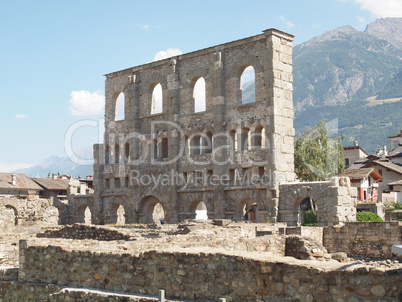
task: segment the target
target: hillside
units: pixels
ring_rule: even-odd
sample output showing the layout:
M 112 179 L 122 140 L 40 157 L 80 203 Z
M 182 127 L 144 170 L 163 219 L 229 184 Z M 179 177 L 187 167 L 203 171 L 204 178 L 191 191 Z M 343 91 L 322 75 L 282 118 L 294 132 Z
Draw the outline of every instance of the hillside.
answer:
M 313 106 L 323 106 L 340 104 L 353 101 L 359 101 L 378 94 L 399 72 L 402 67 L 402 49 L 397 48 L 389 42 L 378 38 L 366 32 L 360 32 L 349 26 L 342 26 L 294 47 L 293 58 L 294 82 L 294 106 L 296 111 L 301 111 Z M 402 27 L 402 17 L 400 21 Z

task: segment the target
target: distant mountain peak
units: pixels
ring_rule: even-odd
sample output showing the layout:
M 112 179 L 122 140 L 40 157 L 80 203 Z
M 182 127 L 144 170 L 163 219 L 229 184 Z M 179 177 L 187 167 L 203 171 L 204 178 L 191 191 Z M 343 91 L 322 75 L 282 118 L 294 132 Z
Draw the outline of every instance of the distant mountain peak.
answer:
M 367 25 L 365 32 L 379 39 L 385 40 L 397 48 L 402 49 L 402 18 L 382 18 L 375 21 Z

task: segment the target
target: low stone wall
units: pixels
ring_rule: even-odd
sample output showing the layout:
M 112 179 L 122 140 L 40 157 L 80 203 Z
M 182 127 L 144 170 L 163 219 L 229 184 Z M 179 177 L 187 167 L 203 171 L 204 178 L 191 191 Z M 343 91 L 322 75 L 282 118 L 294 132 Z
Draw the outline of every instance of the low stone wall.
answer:
M 130 235 L 122 233 L 118 230 L 115 230 L 111 228 L 107 228 L 96 226 L 90 226 L 83 224 L 75 224 L 56 228 L 47 230 L 43 233 L 37 234 L 37 237 L 46 238 L 54 238 L 77 239 L 91 239 L 103 241 L 124 240 L 130 240 Z
M 349 222 L 342 226 L 330 226 L 324 228 L 323 241 L 325 247 L 329 253 L 344 252 L 352 256 L 364 256 L 376 258 L 390 258 L 395 256 L 391 251 L 392 244 L 402 244 L 402 223 L 394 222 Z
M 383 269 L 363 266 L 342 266 L 331 261 L 319 266 L 315 263 L 302 261 L 289 257 L 282 260 L 266 256 L 266 254 L 249 253 L 247 257 L 231 254 L 208 253 L 200 250 L 191 252 L 169 251 L 151 251 L 138 254 L 91 251 L 73 251 L 61 246 L 29 246 L 25 241 L 21 241 L 19 280 L 25 282 L 39 282 L 80 287 L 156 295 L 159 289 L 166 289 L 166 297 L 202 301 L 210 300 L 215 301 L 224 296 L 229 301 L 359 301 L 363 299 L 367 301 L 395 301 L 402 298 L 402 274 L 397 271 L 387 271 Z

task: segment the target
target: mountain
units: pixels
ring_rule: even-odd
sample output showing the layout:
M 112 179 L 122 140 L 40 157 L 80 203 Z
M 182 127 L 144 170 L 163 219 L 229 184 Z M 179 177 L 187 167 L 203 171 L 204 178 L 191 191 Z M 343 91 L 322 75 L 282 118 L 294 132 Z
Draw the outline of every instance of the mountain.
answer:
M 47 177 L 49 173 L 57 173 L 69 175 L 80 176 L 93 175 L 93 165 L 81 165 L 75 162 L 68 157 L 51 156 L 43 161 L 37 165 L 33 166 L 29 168 L 16 170 L 13 172 L 19 173 L 23 173 L 30 177 Z M 92 147 L 88 147 L 76 152 L 76 156 L 81 159 L 88 160 L 93 159 Z
M 326 32 L 294 47 L 293 58 L 294 90 L 293 94 L 295 113 L 294 125 L 297 136 L 302 133 L 306 126 L 313 127 L 323 118 L 329 121 L 338 119 L 338 132 L 344 136 L 343 144 L 350 147 L 356 139 L 368 153 L 373 153 L 383 145 L 389 145 L 388 137 L 399 132 L 402 127 L 402 120 L 400 116 L 402 105 L 402 18 L 388 18 L 377 20 L 367 26 L 364 32 L 358 31 L 349 26 L 343 26 Z M 251 96 L 255 85 L 249 85 L 244 90 L 244 95 Z
M 358 31 L 349 26 L 343 26 L 327 32 L 304 43 L 295 46 L 293 52 L 294 92 L 294 103 L 295 111 L 302 111 L 311 106 L 335 105 L 353 101 L 362 100 L 378 94 L 386 85 L 402 68 L 402 51 L 388 41 L 377 37 L 367 32 Z M 402 28 L 402 17 L 398 21 Z M 372 28 L 369 24 L 368 28 Z
M 397 48 L 402 49 L 402 18 L 386 18 L 382 19 L 378 19 L 372 23 L 368 25 L 365 31 L 369 34 L 379 39 L 385 40 L 392 44 Z
M 385 99 L 398 98 L 402 96 L 401 92 L 402 86 L 402 70 L 401 72 L 397 74 L 394 78 L 390 80 L 382 90 L 378 93 L 377 98 L 377 99 L 381 100 Z

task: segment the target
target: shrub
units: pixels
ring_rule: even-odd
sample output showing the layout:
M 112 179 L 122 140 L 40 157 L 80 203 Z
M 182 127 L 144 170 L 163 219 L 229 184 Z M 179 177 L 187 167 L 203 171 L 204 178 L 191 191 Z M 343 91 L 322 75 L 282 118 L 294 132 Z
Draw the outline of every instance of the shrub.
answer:
M 317 214 L 312 210 L 311 210 L 304 212 L 304 218 L 302 226 L 317 226 L 318 224 L 317 218 Z
M 366 211 L 361 211 L 356 213 L 356 217 L 357 221 L 368 221 L 377 222 L 381 222 L 384 220 L 377 214 L 372 212 Z
M 402 210 L 402 202 L 393 202 L 393 203 L 385 205 L 384 208 L 385 211 L 391 211 L 398 210 Z

